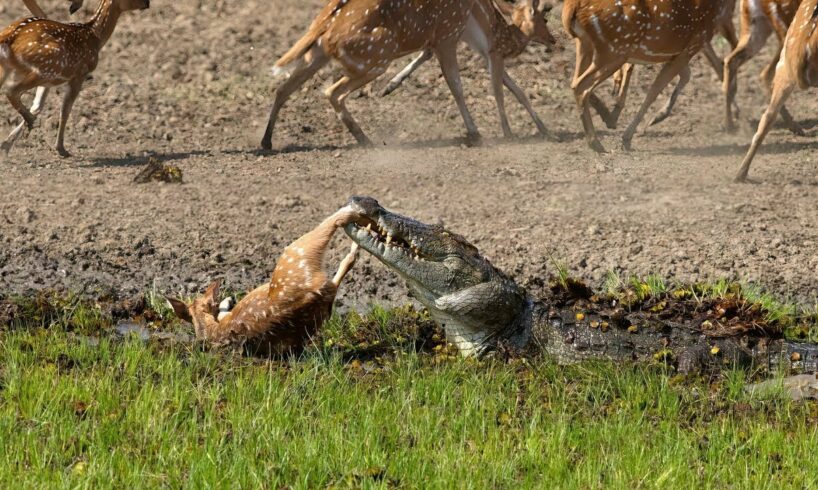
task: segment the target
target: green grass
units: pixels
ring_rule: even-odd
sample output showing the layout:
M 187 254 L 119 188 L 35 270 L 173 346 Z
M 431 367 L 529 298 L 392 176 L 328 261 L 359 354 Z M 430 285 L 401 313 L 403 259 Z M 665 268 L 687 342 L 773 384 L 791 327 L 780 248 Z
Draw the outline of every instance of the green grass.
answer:
M 676 379 L 653 367 L 598 363 L 562 368 L 544 359 L 469 361 L 450 355 L 434 333 L 424 347 L 414 342 L 429 319 L 408 309 L 388 310 L 377 308 L 367 315 L 333 316 L 317 345 L 300 358 L 284 361 L 262 361 L 197 346 L 115 339 L 105 334 L 108 324 L 91 325 L 97 309 L 69 301 L 47 322 L 33 319 L 0 331 L 0 487 L 282 487 L 462 487 L 599 488 L 666 487 L 801 488 L 818 486 L 818 424 L 818 404 L 751 398 L 744 392 L 744 373 L 729 373 L 716 380 Z M 99 342 L 75 333 L 97 333 Z

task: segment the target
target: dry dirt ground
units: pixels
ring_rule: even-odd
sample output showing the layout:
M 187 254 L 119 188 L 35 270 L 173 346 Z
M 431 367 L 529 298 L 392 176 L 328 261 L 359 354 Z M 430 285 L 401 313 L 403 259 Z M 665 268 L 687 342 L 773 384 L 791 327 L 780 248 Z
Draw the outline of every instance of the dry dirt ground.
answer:
M 482 63 L 464 48 L 461 55 L 468 102 L 488 143 L 481 148 L 462 147 L 463 125 L 435 64 L 429 62 L 399 93 L 380 99 L 381 79 L 350 101 L 351 110 L 376 144 L 376 149 L 360 150 L 333 114 L 321 91 L 339 73 L 328 68 L 296 94 L 283 112 L 274 139 L 275 153 L 257 151 L 276 81 L 269 72 L 272 64 L 302 33 L 321 6 L 322 0 L 230 1 L 156 1 L 149 11 L 125 15 L 76 107 L 66 141 L 76 156 L 62 161 L 53 150 L 58 99 L 54 96 L 38 126 L 0 166 L 0 293 L 20 293 L 44 287 L 79 291 L 116 290 L 126 295 L 151 289 L 192 293 L 219 276 L 233 289 L 247 289 L 266 280 L 281 248 L 356 194 L 376 197 L 383 205 L 427 222 L 440 222 L 469 238 L 497 265 L 528 285 L 554 272 L 549 256 L 564 260 L 573 274 L 599 285 L 610 270 L 625 276 L 654 273 L 679 281 L 725 278 L 754 281 L 775 292 L 812 304 L 818 294 L 818 173 L 815 111 L 818 105 L 811 93 L 796 93 L 789 107 L 807 129 L 807 137 L 794 137 L 781 127 L 773 130 L 752 170 L 760 185 L 730 184 L 766 100 L 756 76 L 771 56 L 769 47 L 741 72 L 739 100 L 743 130 L 734 136 L 721 131 L 721 90 L 711 69 L 700 58 L 694 61 L 694 76 L 671 119 L 636 136 L 631 154 L 619 149 L 620 130 L 602 132 L 609 154 L 597 156 L 586 147 L 569 85 L 574 49 L 560 27 L 558 6 L 551 14 L 552 29 L 566 49 L 551 54 L 532 48 L 510 69 L 548 125 L 564 139 L 558 144 L 535 139 L 533 126 L 517 103 L 507 101 L 518 140 L 503 141 Z M 403 283 L 374 260 L 364 256 L 339 295 L 342 305 L 407 301 Z M 149 154 L 179 166 L 184 171 L 184 185 L 131 183 Z M 633 114 L 655 69 L 639 66 L 624 122 Z M 21 2 L 6 0 L 0 10 L 3 25 L 24 12 Z M 64 1 L 43 2 L 48 11 L 65 19 Z M 17 120 L 4 102 L 0 117 L 9 126 Z M 346 247 L 340 236 L 330 260 L 337 262 Z M 90 0 L 82 15 L 89 16 L 96 2 Z M 609 99 L 610 83 L 599 91 Z

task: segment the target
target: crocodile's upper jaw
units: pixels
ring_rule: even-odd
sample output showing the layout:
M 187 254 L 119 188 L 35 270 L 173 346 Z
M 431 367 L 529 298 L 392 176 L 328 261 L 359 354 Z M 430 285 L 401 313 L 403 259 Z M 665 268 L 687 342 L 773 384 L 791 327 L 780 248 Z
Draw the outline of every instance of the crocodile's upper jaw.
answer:
M 414 297 L 428 308 L 434 319 L 445 328 L 448 340 L 457 346 L 464 355 L 481 354 L 499 339 L 509 340 L 508 332 L 520 331 L 521 318 L 528 310 L 528 298 L 523 290 L 497 270 L 465 239 L 438 226 L 430 225 L 387 211 L 372 198 L 352 198 L 349 205 L 355 207 L 362 217 L 357 222 L 346 225 L 345 230 L 351 239 L 405 279 Z

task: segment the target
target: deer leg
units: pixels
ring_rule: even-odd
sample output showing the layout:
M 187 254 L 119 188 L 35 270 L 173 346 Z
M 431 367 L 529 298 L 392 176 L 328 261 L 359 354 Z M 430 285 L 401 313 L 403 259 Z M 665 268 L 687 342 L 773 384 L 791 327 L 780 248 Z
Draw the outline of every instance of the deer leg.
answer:
M 716 73 L 720 81 L 723 81 L 723 67 L 724 65 L 723 60 L 719 58 L 714 49 L 711 43 L 707 42 L 702 48 L 702 51 L 706 58 L 709 63 Z
M 610 116 L 613 129 L 617 127 L 618 120 L 624 108 L 627 98 L 630 83 L 632 79 L 634 65 L 629 63 L 622 65 L 619 72 L 622 76 L 618 82 L 616 97 L 616 102 Z
M 36 117 L 26 108 L 21 99 L 22 94 L 30 88 L 25 82 L 10 88 L 7 92 L 7 98 L 12 106 L 23 118 L 23 124 L 26 129 L 30 130 L 33 128 Z M 14 141 L 8 138 L 0 145 L 0 150 L 7 155 L 11 148 Z
M 778 63 L 781 55 L 781 50 L 779 49 L 771 63 L 766 66 L 760 75 L 762 82 L 762 84 L 768 97 L 771 97 L 771 88 L 775 77 L 776 69 Z M 785 126 L 794 134 L 800 136 L 804 136 L 805 132 L 798 122 L 795 120 L 787 109 L 785 105 L 782 105 L 780 109 L 780 115 Z
M 670 97 L 665 105 L 650 122 L 649 126 L 655 125 L 669 117 L 679 95 L 687 84 L 689 82 L 691 73 L 688 64 L 679 72 L 679 80 Z
M 276 90 L 274 102 L 269 116 L 267 126 L 261 142 L 262 149 L 268 150 L 272 149 L 272 136 L 279 112 L 291 95 L 308 80 L 314 76 L 321 68 L 327 64 L 329 60 L 319 48 L 315 47 L 304 55 L 305 63 L 293 71 L 287 80 L 282 83 Z
M 724 59 L 723 91 L 725 95 L 725 129 L 730 132 L 736 131 L 732 108 L 735 102 L 735 97 L 737 89 L 737 77 L 740 66 L 757 54 L 762 47 L 772 31 L 767 23 L 758 19 L 753 21 L 747 28 L 742 27 L 742 34 L 735 49 Z
M 735 182 L 746 182 L 750 166 L 761 144 L 771 128 L 781 107 L 794 90 L 795 84 L 789 75 L 788 70 L 777 70 L 772 89 L 772 94 L 770 102 L 760 121 L 750 147 L 735 178 Z
M 70 157 L 70 153 L 65 149 L 64 140 L 65 128 L 75 101 L 81 90 L 84 78 L 81 78 L 72 80 L 68 83 L 61 110 L 59 126 L 56 144 L 56 149 L 60 156 L 64 157 Z
M 583 43 L 578 37 L 577 42 L 577 67 L 587 66 L 586 70 L 574 79 L 571 84 L 580 113 L 586 140 L 590 148 L 599 153 L 606 151 L 599 141 L 591 117 L 589 107 L 589 99 L 594 88 L 621 68 L 623 61 L 619 59 L 612 60 L 601 66 L 597 66 L 596 61 L 589 61 L 594 55 L 590 45 Z
M 601 118 L 609 129 L 615 129 L 617 123 L 603 101 L 595 94 L 592 93 L 589 96 L 589 104 Z M 577 47 L 575 70 L 573 80 L 577 80 L 587 69 L 593 57 L 592 50 L 580 51 L 586 47 L 578 39 L 576 43 Z
M 503 75 L 505 71 L 502 57 L 493 53 L 488 56 L 488 71 L 490 72 L 491 80 L 494 96 L 499 114 L 502 130 L 505 138 L 509 138 L 513 137 L 505 108 L 503 86 Z
M 680 55 L 669 62 L 665 63 L 654 81 L 650 87 L 644 100 L 637 113 L 623 135 L 623 147 L 626 151 L 630 151 L 632 139 L 639 125 L 643 119 L 647 111 L 658 96 L 673 79 L 682 72 L 689 63 L 690 57 L 685 55 Z
M 34 101 L 31 107 L 30 111 L 35 117 L 39 115 L 42 110 L 44 102 L 47 97 L 49 90 L 47 87 L 38 87 Z M 9 150 L 10 149 L 22 133 L 26 126 L 24 122 L 16 126 L 9 135 L 4 143 L 4 149 L 7 144 Z
M 474 144 L 480 142 L 481 136 L 465 102 L 456 54 L 457 39 L 443 43 L 435 49 L 435 54 L 438 60 L 445 79 L 463 119 L 467 130 L 467 138 L 470 143 Z
M 340 263 L 339 268 L 332 281 L 337 288 L 341 283 L 346 275 L 351 269 L 357 260 L 359 247 L 357 243 L 353 243 L 348 254 Z
M 382 92 L 381 96 L 386 96 L 390 94 L 399 87 L 400 87 L 405 80 L 410 77 L 412 73 L 418 69 L 423 64 L 430 59 L 433 55 L 432 51 L 427 49 L 422 52 L 419 56 L 412 61 L 400 72 L 394 77 L 390 81 Z
M 346 108 L 345 101 L 348 95 L 352 92 L 362 87 L 379 76 L 382 72 L 370 72 L 356 78 L 346 76 L 327 89 L 325 93 L 339 118 L 353 135 L 358 143 L 363 146 L 372 146 L 371 142 Z
M 558 140 L 545 126 L 534 110 L 528 98 L 525 94 L 511 77 L 504 69 L 503 77 L 503 81 L 518 101 L 527 111 L 537 127 L 540 134 L 545 137 L 555 141 Z

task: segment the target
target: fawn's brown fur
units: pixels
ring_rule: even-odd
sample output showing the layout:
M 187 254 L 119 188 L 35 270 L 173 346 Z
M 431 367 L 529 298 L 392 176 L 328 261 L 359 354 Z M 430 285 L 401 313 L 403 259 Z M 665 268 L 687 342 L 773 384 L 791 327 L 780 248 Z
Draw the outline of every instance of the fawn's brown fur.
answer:
M 325 220 L 315 228 L 286 247 L 277 262 L 270 281 L 253 290 L 225 315 L 219 315 L 219 282 L 212 283 L 203 295 L 188 305 L 176 298 L 167 298 L 178 317 L 193 324 L 197 338 L 216 344 L 242 344 L 254 353 L 269 354 L 298 353 L 329 317 L 339 285 L 354 263 L 357 256 L 357 245 L 353 245 L 334 277 L 330 279 L 324 265 L 325 253 L 336 230 L 360 216 L 347 205 Z

